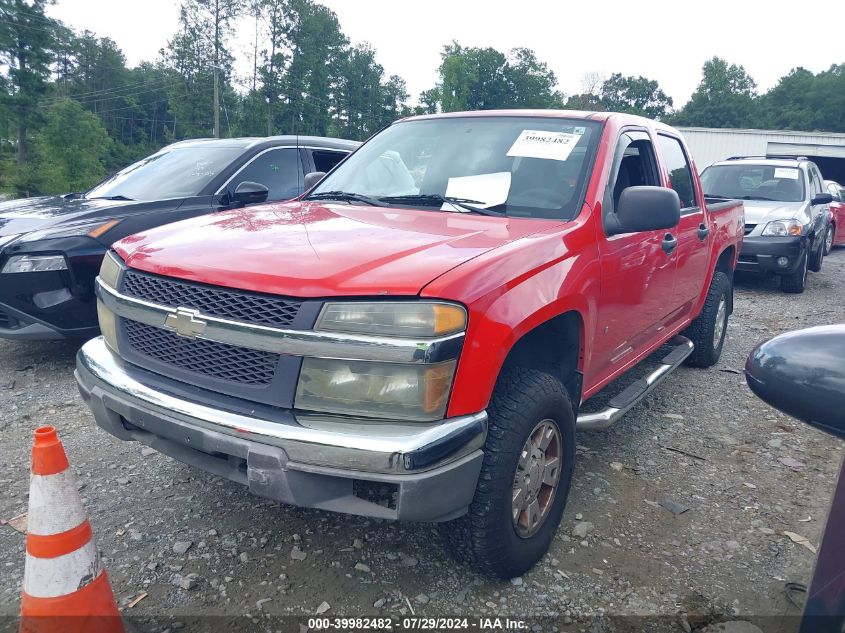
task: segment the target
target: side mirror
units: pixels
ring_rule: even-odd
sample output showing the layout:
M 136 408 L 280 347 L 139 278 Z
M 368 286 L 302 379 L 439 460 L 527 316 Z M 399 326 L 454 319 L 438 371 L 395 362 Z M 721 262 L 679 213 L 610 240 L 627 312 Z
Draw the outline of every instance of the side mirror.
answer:
M 326 176 L 326 172 L 311 172 L 304 176 L 304 191 L 308 191 L 316 185 Z
M 845 324 L 810 328 L 780 335 L 757 346 L 749 355 L 745 368 L 747 382 L 752 391 L 764 401 L 790 415 L 836 436 L 845 438 L 845 358 Z
M 817 205 L 830 204 L 833 200 L 833 196 L 829 193 L 819 193 L 814 196 L 811 202 L 812 205 Z
M 606 232 L 608 236 L 619 234 L 673 228 L 680 222 L 680 201 L 677 193 L 673 190 L 665 187 L 643 186 L 635 186 L 624 189 L 621 194 L 615 213 L 608 214 L 605 223 Z
M 244 181 L 239 184 L 236 189 L 234 195 L 234 200 L 244 205 L 261 203 L 266 201 L 270 190 L 264 185 L 256 182 Z

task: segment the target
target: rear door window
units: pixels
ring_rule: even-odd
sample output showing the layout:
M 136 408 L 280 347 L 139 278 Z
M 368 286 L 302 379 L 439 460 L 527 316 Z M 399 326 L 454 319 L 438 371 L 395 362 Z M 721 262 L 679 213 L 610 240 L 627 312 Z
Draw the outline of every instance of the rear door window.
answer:
M 691 165 L 679 139 L 664 135 L 658 135 L 658 144 L 669 178 L 670 185 L 680 198 L 682 210 L 698 207 L 693 180 Z
M 312 150 L 312 156 L 315 167 L 315 171 L 322 172 L 328 172 L 338 164 L 348 154 L 344 152 L 321 150 Z

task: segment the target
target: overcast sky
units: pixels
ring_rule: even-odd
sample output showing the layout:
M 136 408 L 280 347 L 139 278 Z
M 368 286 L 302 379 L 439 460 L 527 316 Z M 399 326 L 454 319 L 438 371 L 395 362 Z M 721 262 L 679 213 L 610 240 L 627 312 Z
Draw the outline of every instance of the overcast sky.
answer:
M 355 43 L 370 41 L 387 74 L 398 74 L 406 80 L 412 100 L 436 82 L 442 46 L 454 39 L 466 46 L 493 47 L 503 51 L 516 47 L 531 47 L 554 71 L 565 94 L 581 92 L 585 73 L 640 75 L 656 80 L 680 108 L 696 88 L 703 62 L 715 54 L 745 67 L 763 92 L 774 85 L 779 77 L 798 65 L 816 72 L 845 61 L 842 28 L 845 11 L 842 0 L 817 0 L 806 5 L 743 0 L 713 0 L 703 3 L 657 0 L 638 3 L 614 0 L 581 3 L 545 0 L 317 0 L 337 13 L 343 32 Z M 154 58 L 177 28 L 179 0 L 59 0 L 47 13 L 80 30 L 85 28 L 116 41 L 126 55 L 129 65 Z M 244 25 L 231 43 L 235 53 L 245 57 L 252 35 L 251 25 Z M 241 62 L 237 68 L 246 73 L 251 64 Z

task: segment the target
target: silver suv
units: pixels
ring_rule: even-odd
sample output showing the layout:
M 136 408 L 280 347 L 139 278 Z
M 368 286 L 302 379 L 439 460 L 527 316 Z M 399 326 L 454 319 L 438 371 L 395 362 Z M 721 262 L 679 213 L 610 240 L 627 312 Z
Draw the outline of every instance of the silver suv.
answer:
M 825 254 L 825 242 L 830 222 L 830 204 L 832 197 L 827 191 L 818 167 L 812 162 L 804 158 L 737 157 L 709 165 L 700 175 L 706 197 L 725 199 L 741 199 L 745 201 L 745 235 L 737 270 L 779 274 L 781 278 L 781 287 L 785 292 L 800 293 L 805 290 L 808 270 L 820 272 Z

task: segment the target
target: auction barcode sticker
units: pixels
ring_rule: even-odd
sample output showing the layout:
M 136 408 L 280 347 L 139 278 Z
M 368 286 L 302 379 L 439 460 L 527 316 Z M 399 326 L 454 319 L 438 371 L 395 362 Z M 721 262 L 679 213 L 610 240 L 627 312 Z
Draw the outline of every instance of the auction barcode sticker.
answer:
M 557 132 L 530 130 L 523 130 L 508 152 L 506 156 L 517 157 L 536 158 L 563 161 L 567 160 L 573 149 L 577 144 L 582 135 L 563 132 Z
M 800 174 L 798 169 L 790 168 L 775 168 L 774 173 L 774 178 L 779 179 L 783 178 L 797 180 Z

